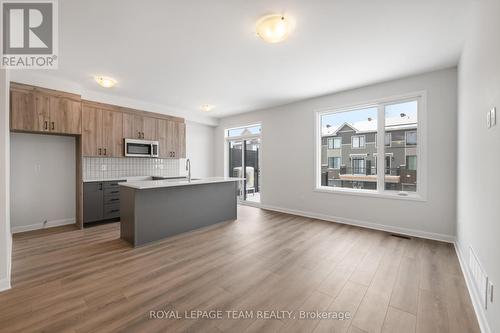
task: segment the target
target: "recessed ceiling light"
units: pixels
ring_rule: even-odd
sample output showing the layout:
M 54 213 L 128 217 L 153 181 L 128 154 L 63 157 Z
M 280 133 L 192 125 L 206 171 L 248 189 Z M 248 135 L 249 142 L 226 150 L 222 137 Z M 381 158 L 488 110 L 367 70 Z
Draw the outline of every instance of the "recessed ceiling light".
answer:
M 106 88 L 110 88 L 114 86 L 117 82 L 116 80 L 110 77 L 102 76 L 95 76 L 94 78 L 97 83 L 101 86 Z
M 265 41 L 269 43 L 277 43 L 285 40 L 290 34 L 294 27 L 294 23 L 291 17 L 286 16 L 278 14 L 271 14 L 273 15 L 268 15 L 261 18 L 256 22 L 256 31 L 257 35 Z
M 213 110 L 216 107 L 213 105 L 208 104 L 204 104 L 202 105 L 201 105 L 200 109 L 205 112 L 209 112 Z

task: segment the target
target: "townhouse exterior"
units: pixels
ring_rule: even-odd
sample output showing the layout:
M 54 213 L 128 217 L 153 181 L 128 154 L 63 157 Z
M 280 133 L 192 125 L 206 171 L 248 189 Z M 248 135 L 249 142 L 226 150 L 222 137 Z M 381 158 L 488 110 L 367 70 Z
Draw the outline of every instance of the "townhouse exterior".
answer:
M 332 133 L 326 133 L 322 134 L 321 161 L 321 186 L 356 188 L 361 189 L 376 189 L 377 183 L 377 130 L 358 130 L 351 124 L 345 123 Z M 416 191 L 417 177 L 417 125 L 414 123 L 385 129 L 385 156 L 384 160 L 385 184 L 385 190 L 410 191 Z

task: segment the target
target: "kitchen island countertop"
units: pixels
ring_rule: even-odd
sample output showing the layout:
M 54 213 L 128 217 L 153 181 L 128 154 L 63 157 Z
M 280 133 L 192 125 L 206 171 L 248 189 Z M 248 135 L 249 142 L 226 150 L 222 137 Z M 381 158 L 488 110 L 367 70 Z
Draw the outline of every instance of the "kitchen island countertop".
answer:
M 209 177 L 207 178 L 192 178 L 190 182 L 186 179 L 177 180 L 179 179 L 152 180 L 134 181 L 119 183 L 119 185 L 139 190 L 159 188 L 170 187 L 185 186 L 216 183 L 232 182 L 244 180 L 244 178 L 226 177 Z

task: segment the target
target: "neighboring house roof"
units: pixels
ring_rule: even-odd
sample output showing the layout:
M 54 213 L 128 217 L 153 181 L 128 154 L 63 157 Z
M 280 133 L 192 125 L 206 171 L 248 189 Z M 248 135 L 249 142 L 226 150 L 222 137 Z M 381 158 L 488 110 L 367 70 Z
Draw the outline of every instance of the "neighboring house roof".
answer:
M 377 131 L 377 120 L 367 120 L 363 121 L 352 123 L 344 123 L 337 127 L 322 127 L 322 136 L 335 136 L 342 129 L 346 126 L 350 127 L 355 133 L 368 133 Z M 408 129 L 412 129 L 417 127 L 417 119 L 416 115 L 412 116 L 405 115 L 404 117 L 394 117 L 386 118 L 386 129 L 391 131 L 395 130 Z

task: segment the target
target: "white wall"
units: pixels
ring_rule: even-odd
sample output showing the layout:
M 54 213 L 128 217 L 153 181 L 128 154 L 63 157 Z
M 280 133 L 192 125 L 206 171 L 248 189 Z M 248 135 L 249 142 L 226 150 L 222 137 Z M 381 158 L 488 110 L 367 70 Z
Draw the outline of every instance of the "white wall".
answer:
M 75 184 L 76 180 L 75 161 L 75 137 L 30 134 L 20 133 L 11 133 L 11 191 L 10 195 L 11 219 L 12 232 L 17 232 L 36 229 L 44 227 L 44 221 L 47 221 L 47 226 L 75 223 L 76 212 L 75 207 L 76 195 Z
M 365 87 L 270 109 L 258 111 L 221 119 L 215 135 L 216 157 L 216 175 L 224 175 L 224 128 L 262 121 L 262 203 L 267 206 L 309 213 L 313 215 L 353 223 L 372 223 L 389 230 L 418 234 L 450 240 L 454 240 L 455 231 L 456 189 L 456 132 L 457 110 L 457 77 L 456 68 L 439 71 Z M 314 192 L 314 122 L 315 110 L 322 108 L 357 104 L 377 99 L 415 92 L 427 90 L 428 144 L 428 173 L 427 202 L 421 202 Z
M 469 13 L 472 23 L 459 66 L 459 86 L 458 167 L 457 232 L 459 245 L 466 262 L 468 261 L 469 245 L 473 248 L 484 269 L 496 288 L 496 300 L 485 313 L 492 332 L 500 332 L 500 254 L 500 124 L 488 130 L 486 126 L 486 114 L 493 106 L 497 107 L 497 123 L 499 123 L 500 105 L 500 22 L 497 17 L 500 12 L 500 2 L 496 0 L 474 1 Z
M 9 146 L 9 101 L 8 84 L 9 80 L 7 71 L 0 68 L 0 291 L 10 288 L 11 254 L 10 212 L 9 205 Z
M 191 162 L 191 169 L 192 177 L 209 177 L 214 176 L 214 145 L 213 147 L 215 129 L 213 126 L 209 126 L 195 122 L 187 121 L 186 124 L 186 158 L 189 158 Z M 181 162 L 180 168 L 181 174 L 185 174 L 185 162 L 184 158 Z

